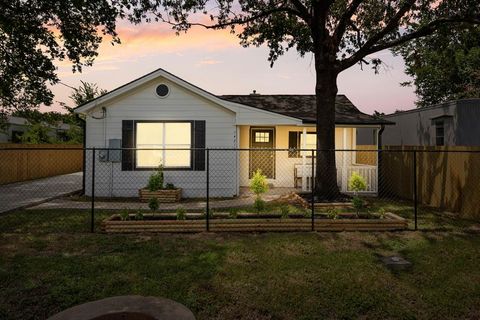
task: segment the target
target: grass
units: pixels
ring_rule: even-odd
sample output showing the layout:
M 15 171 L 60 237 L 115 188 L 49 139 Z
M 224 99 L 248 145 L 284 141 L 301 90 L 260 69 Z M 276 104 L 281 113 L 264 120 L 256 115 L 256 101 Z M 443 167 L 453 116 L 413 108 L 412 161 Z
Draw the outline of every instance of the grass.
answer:
M 480 317 L 480 236 L 472 231 L 473 222 L 460 220 L 431 211 L 423 210 L 419 226 L 426 227 L 421 232 L 375 233 L 296 233 L 161 235 L 107 235 L 88 232 L 89 213 L 85 211 L 67 211 L 53 210 L 41 212 L 42 218 L 30 211 L 23 211 L 0 218 L 0 229 L 5 231 L 0 236 L 0 319 L 44 319 L 61 310 L 82 303 L 111 296 L 133 294 L 167 297 L 183 303 L 193 311 L 198 319 L 290 319 L 357 318 L 382 319 L 434 318 L 440 315 L 443 319 L 476 318 Z M 398 253 L 413 263 L 413 267 L 407 271 L 393 273 L 380 263 L 379 257 Z M 390 206 L 389 210 L 407 217 L 412 209 L 401 204 L 375 203 L 374 206 Z M 97 222 L 109 213 L 100 211 Z

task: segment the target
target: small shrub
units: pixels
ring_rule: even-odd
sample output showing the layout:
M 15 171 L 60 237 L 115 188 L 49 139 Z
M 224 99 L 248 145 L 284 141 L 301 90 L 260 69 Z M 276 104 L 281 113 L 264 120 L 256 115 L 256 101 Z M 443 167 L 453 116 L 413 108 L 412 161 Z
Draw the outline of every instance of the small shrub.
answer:
M 158 210 L 159 208 L 159 203 L 157 198 L 155 197 L 149 199 L 148 205 L 151 211 L 154 212 Z
M 352 203 L 356 211 L 357 216 L 362 208 L 364 208 L 364 203 L 363 199 L 357 196 L 354 196 L 352 199 Z
M 136 215 L 135 216 L 135 220 L 141 221 L 139 220 L 144 220 L 144 216 L 142 212 L 141 211 L 137 211 Z
M 353 191 L 355 195 L 359 192 L 367 189 L 367 185 L 365 179 L 360 175 L 356 172 L 353 172 L 348 182 L 348 184 L 349 190 Z
M 264 201 L 259 197 L 257 197 L 254 202 L 254 208 L 258 214 L 259 213 L 263 211 L 264 211 L 266 206 L 265 201 Z
M 169 190 L 173 190 L 176 189 L 173 183 L 167 183 L 165 187 L 165 189 Z
M 184 208 L 180 207 L 176 209 L 176 219 L 179 220 L 186 220 L 186 210 Z
M 282 219 L 286 219 L 289 218 L 290 208 L 288 205 L 285 205 L 280 207 L 281 213 L 281 217 Z
M 209 218 L 213 218 L 213 212 L 210 208 L 208 211 L 208 216 Z M 204 209 L 203 214 L 204 217 L 206 217 L 207 213 L 207 211 L 208 210 Z
M 260 169 L 257 169 L 254 174 L 251 180 L 250 185 L 250 189 L 257 197 L 261 197 L 260 196 L 268 191 L 268 185 L 266 180 L 267 178 L 266 176 L 262 174 Z
M 229 211 L 229 218 L 234 219 L 236 219 L 238 215 L 239 210 L 236 208 L 230 208 Z
M 334 208 L 330 208 L 327 212 L 327 217 L 330 219 L 338 219 L 339 213 L 338 209 Z
M 122 221 L 126 221 L 129 220 L 129 213 L 127 209 L 123 209 L 120 213 L 120 218 Z
M 384 208 L 380 208 L 378 211 L 378 213 L 381 219 L 384 219 L 385 218 L 386 210 Z
M 164 178 L 163 167 L 164 166 L 160 165 L 157 170 L 154 171 L 149 178 L 149 180 L 147 186 L 148 190 L 152 192 L 157 191 L 163 189 Z

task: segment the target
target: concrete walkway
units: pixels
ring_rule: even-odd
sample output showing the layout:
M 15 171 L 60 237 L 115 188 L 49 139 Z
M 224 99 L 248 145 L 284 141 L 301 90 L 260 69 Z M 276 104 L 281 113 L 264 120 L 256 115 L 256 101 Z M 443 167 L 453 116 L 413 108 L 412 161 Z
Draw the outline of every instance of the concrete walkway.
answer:
M 2 213 L 18 209 L 34 206 L 56 198 L 62 197 L 82 190 L 82 172 L 69 174 L 29 181 L 20 182 L 4 185 L 0 185 L 0 213 Z
M 242 188 L 240 196 L 232 199 L 212 199 L 210 202 L 210 208 L 227 208 L 249 206 L 253 204 L 255 199 L 254 195 L 245 188 Z M 68 198 L 58 198 L 31 208 L 36 210 L 47 209 L 91 209 L 91 201 L 72 200 Z M 118 198 L 117 201 L 107 201 L 95 200 L 95 209 L 118 210 L 124 209 L 135 210 L 148 210 L 148 203 L 136 201 L 122 201 Z M 203 200 L 194 201 L 188 200 L 177 203 L 161 203 L 159 209 L 162 210 L 174 210 L 180 207 L 189 210 L 197 210 L 203 212 L 206 206 L 206 202 Z M 281 196 L 296 191 L 292 188 L 274 188 L 264 195 L 263 199 L 268 202 L 277 199 Z

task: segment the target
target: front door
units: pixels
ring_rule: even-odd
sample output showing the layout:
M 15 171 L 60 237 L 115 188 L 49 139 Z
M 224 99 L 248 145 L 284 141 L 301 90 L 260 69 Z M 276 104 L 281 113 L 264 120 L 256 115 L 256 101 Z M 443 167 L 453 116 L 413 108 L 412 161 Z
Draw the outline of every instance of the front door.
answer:
M 250 153 L 250 167 L 249 165 L 250 179 L 256 170 L 260 169 L 263 175 L 270 179 L 275 179 L 275 152 L 272 150 L 275 146 L 274 142 L 275 138 L 275 128 L 250 128 L 250 145 L 251 149 L 270 149 L 268 150 L 251 150 Z

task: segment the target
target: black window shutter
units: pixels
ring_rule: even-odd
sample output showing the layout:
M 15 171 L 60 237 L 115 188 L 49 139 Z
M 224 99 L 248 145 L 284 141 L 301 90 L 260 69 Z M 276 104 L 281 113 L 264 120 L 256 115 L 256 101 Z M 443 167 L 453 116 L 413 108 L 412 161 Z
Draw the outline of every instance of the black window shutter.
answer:
M 290 131 L 289 134 L 288 147 L 289 151 L 288 153 L 288 157 L 298 157 L 300 156 L 300 152 L 296 150 L 299 148 L 300 134 L 300 132 L 294 131 Z
M 193 121 L 193 142 L 192 148 L 196 148 L 193 153 L 193 170 L 198 171 L 205 171 L 205 157 L 206 137 L 206 121 L 202 120 L 200 121 Z
M 122 120 L 122 148 L 135 148 L 134 137 L 134 120 Z M 122 150 L 122 171 L 132 171 L 134 168 L 134 150 Z

